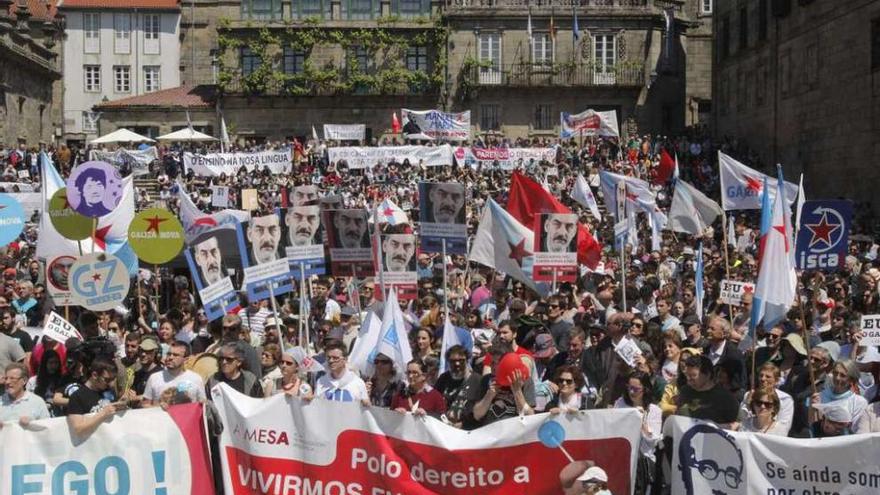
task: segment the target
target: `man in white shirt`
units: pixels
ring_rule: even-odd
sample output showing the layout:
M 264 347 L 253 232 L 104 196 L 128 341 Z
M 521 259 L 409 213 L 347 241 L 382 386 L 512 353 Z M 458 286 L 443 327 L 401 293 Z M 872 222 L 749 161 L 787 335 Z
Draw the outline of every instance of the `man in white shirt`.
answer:
M 321 376 L 318 380 L 315 391 L 315 396 L 327 400 L 343 402 L 360 402 L 366 406 L 370 406 L 370 398 L 364 381 L 353 372 L 347 368 L 347 353 L 344 344 L 336 339 L 326 345 L 324 349 L 329 372 Z
M 186 393 L 193 402 L 206 402 L 204 382 L 201 377 L 193 371 L 185 370 L 183 366 L 186 359 L 190 354 L 190 346 L 182 341 L 175 341 L 171 346 L 165 358 L 165 369 L 151 374 L 147 381 L 142 403 L 144 407 L 158 406 L 163 392 L 170 388 L 174 388 L 178 391 Z
M 29 378 L 27 368 L 23 363 L 11 363 L 5 367 L 5 376 L 6 390 L 0 399 L 0 427 L 2 427 L 2 422 L 14 420 L 19 422 L 23 426 L 27 426 L 31 420 L 45 419 L 50 417 L 45 401 L 38 396 L 26 390 L 26 384 Z

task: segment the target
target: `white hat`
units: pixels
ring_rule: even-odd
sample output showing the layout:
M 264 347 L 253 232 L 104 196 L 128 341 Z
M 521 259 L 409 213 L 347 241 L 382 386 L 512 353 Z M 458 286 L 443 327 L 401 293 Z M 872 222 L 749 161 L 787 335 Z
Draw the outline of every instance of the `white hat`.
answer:
M 839 404 L 833 403 L 826 404 L 816 404 L 815 406 L 824 416 L 827 420 L 839 423 L 848 423 L 852 422 L 852 415 L 849 409 Z
M 577 479 L 577 481 L 586 482 L 603 482 L 608 483 L 608 478 L 606 473 L 601 467 L 594 466 L 585 470 Z

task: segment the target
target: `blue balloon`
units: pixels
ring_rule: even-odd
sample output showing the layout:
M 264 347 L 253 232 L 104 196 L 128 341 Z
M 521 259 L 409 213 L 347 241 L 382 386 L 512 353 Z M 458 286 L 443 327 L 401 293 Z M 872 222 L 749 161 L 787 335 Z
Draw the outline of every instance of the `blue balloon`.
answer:
M 555 421 L 548 421 L 540 426 L 538 432 L 538 437 L 542 444 L 549 448 L 556 448 L 561 446 L 565 439 L 565 431 L 561 424 Z
M 4 246 L 12 242 L 17 239 L 23 230 L 25 221 L 25 213 L 20 203 L 13 197 L 7 194 L 0 194 L 0 246 Z

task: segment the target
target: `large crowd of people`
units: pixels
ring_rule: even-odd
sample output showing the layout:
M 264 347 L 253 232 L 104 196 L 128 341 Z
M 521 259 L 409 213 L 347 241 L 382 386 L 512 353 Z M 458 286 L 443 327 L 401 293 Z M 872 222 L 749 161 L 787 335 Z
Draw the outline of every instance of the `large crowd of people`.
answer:
M 606 170 L 651 181 L 663 149 L 679 157 L 681 178 L 717 199 L 720 179 L 715 153 L 720 150 L 761 169 L 747 146 L 734 140 L 714 141 L 697 128 L 679 136 L 637 136 L 629 139 L 515 140 L 494 137 L 467 144 L 474 147 L 555 147 L 554 162 L 425 167 L 416 163 L 389 163 L 356 170 L 327 160 L 328 142 L 291 140 L 264 144 L 244 143 L 233 150 L 290 149 L 294 164 L 292 174 L 241 171 L 230 176 L 200 177 L 182 168 L 182 151 L 215 152 L 213 145 L 162 147 L 150 170 L 158 185 L 154 198 L 145 189 L 136 192 L 139 209 L 158 203 L 175 211 L 180 207 L 177 192 L 183 186 L 199 209 L 211 211 L 211 186 L 228 185 L 230 205 L 237 204 L 243 189 L 258 189 L 261 211 L 279 207 L 294 186 L 317 185 L 321 195 L 339 195 L 346 208 L 368 208 L 388 197 L 417 219 L 419 181 L 457 182 L 465 185 L 468 233 L 475 235 L 482 209 L 490 198 L 505 205 L 513 167 L 541 184 L 570 208 L 606 247 L 595 271 L 582 267 L 575 283 L 560 283 L 553 292 L 541 296 L 522 283 L 459 255 L 417 254 L 418 298 L 400 301 L 414 360 L 396 364 L 390 355 L 376 354 L 369 373 L 359 372 L 347 361 L 368 311 L 382 315 L 379 279 L 316 275 L 301 289 L 278 299 L 276 314 L 269 301 L 242 301 L 242 310 L 209 323 L 185 268 L 143 271 L 124 308 L 101 313 L 69 308 L 70 318 L 86 341 L 60 342 L 32 336 L 54 305 L 46 290 L 43 261 L 35 258 L 36 224 L 29 224 L 20 239 L 0 250 L 3 287 L 0 297 L 0 369 L 5 370 L 0 420 L 27 422 L 53 416 L 66 416 L 74 433 L 86 435 L 123 407 L 162 407 L 184 401 L 210 402 L 210 388 L 220 382 L 254 398 L 283 394 L 308 400 L 352 401 L 405 414 L 430 415 L 458 428 L 473 429 L 502 419 L 544 412 L 562 415 L 595 408 L 636 408 L 644 415 L 635 493 L 659 492 L 665 488 L 663 422 L 670 414 L 706 419 L 733 430 L 797 437 L 827 437 L 880 431 L 879 354 L 875 347 L 860 346 L 860 315 L 878 313 L 880 271 L 871 205 L 857 204 L 849 256 L 839 272 L 799 272 L 799 299 L 783 321 L 749 335 L 752 296 L 746 293 L 740 306 L 724 305 L 719 296 L 722 279 L 755 281 L 757 275 L 758 211 L 732 212 L 735 236 L 727 240 L 727 224 L 719 221 L 702 236 L 704 311 L 697 313 L 694 238 L 665 230 L 660 246 L 653 246 L 648 221 L 639 223 L 639 241 L 626 253 L 626 285 L 621 284 L 619 256 L 612 249 L 613 221 L 608 213 L 600 221 L 570 197 L 577 175 L 582 173 L 600 198 L 598 171 Z M 22 147 L 0 151 L 6 183 L 28 184 L 39 191 L 41 149 Z M 90 152 L 63 147 L 44 149 L 64 177 Z M 456 345 L 439 354 L 446 319 L 472 334 L 473 349 Z M 529 369 L 503 378 L 495 374 L 500 362 L 514 352 Z M 660 209 L 668 210 L 673 195 L 670 183 L 651 186 Z M 640 349 L 634 361 L 626 361 L 616 350 L 625 338 Z M 324 365 L 319 372 L 306 370 L 305 357 Z M 299 342 L 303 319 L 311 331 L 307 342 Z

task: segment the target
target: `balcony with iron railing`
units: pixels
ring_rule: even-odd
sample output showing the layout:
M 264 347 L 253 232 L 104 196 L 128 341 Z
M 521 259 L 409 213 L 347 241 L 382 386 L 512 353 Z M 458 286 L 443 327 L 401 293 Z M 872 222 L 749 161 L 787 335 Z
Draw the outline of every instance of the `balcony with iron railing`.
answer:
M 568 9 L 582 7 L 611 8 L 645 8 L 658 0 L 446 0 L 445 7 L 447 11 L 458 9 L 495 9 L 499 8 L 508 9 L 523 9 L 524 14 L 528 8 L 538 9 L 553 8 Z
M 601 87 L 638 88 L 644 85 L 645 79 L 643 67 L 635 65 L 603 66 L 595 66 L 591 64 L 560 63 L 554 64 L 529 63 L 517 63 L 499 66 L 471 66 L 463 68 L 468 84 L 475 86 L 491 86 L 529 88 L 566 87 Z

